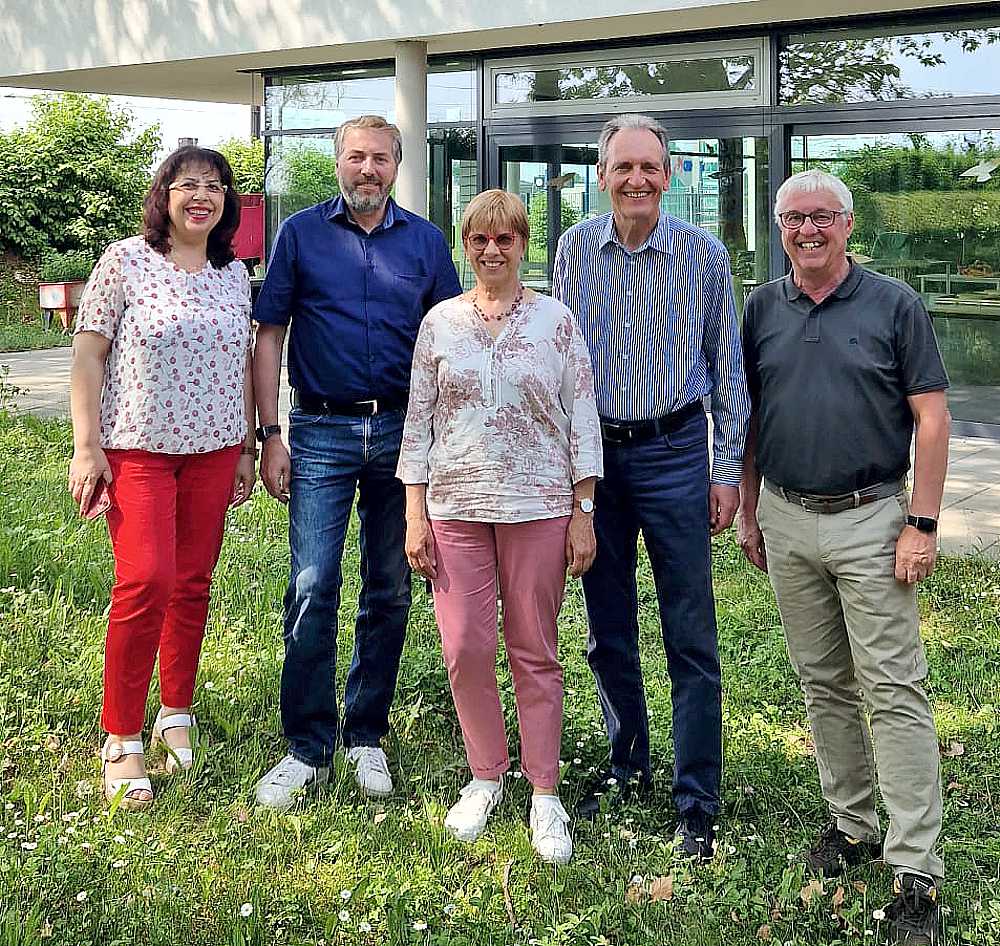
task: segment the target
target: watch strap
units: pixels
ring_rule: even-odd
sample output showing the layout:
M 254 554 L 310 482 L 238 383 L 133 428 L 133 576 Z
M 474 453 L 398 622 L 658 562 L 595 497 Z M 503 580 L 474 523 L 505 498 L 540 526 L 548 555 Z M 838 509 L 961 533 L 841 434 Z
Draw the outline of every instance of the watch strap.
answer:
M 282 429 L 280 425 L 264 425 L 257 428 L 255 434 L 258 441 L 263 443 L 272 436 L 276 435 L 280 435 Z
M 921 516 L 909 514 L 906 518 L 907 525 L 911 526 L 924 533 L 933 533 L 937 531 L 938 521 L 935 517 Z

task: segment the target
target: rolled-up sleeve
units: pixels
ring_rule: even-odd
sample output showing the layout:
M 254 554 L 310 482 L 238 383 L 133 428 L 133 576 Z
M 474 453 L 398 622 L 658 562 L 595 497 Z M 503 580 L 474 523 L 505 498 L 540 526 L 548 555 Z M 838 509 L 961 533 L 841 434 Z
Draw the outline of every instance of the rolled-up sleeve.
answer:
M 290 322 L 294 300 L 296 280 L 296 242 L 293 222 L 295 218 L 289 218 L 282 225 L 277 234 L 268 264 L 263 284 L 253 312 L 254 319 L 260 323 L 287 326 Z
M 713 425 L 713 457 L 711 481 L 717 485 L 738 486 L 742 475 L 742 463 L 750 411 L 750 401 L 744 369 L 741 340 L 733 293 L 728 256 L 723 249 L 712 257 L 704 276 L 705 310 L 703 349 L 712 383 L 711 406 Z
M 437 367 L 434 352 L 434 333 L 431 318 L 429 313 L 422 323 L 417 337 L 411 369 L 410 390 L 396 477 L 405 484 L 420 484 L 429 482 L 429 455 L 433 440 L 433 418 L 438 396 Z
M 587 478 L 603 476 L 603 451 L 590 354 L 580 329 L 571 313 L 567 309 L 566 318 L 571 330 L 571 341 L 565 358 L 561 394 L 562 405 L 570 421 L 569 442 L 572 482 L 575 484 Z

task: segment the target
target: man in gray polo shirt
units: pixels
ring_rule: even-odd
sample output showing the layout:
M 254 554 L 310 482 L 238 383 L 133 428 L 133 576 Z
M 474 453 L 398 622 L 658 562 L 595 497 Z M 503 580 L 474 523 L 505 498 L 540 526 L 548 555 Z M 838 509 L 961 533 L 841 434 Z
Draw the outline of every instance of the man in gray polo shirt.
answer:
M 853 198 L 843 182 L 823 171 L 806 171 L 788 178 L 776 195 L 775 215 L 792 268 L 791 275 L 759 287 L 748 300 L 743 325 L 744 358 L 753 407 L 741 488 L 740 543 L 751 562 L 769 574 L 781 615 L 789 654 L 802 686 L 816 750 L 822 791 L 832 819 L 804 860 L 827 876 L 881 854 L 894 871 L 894 900 L 885 910 L 890 942 L 913 945 L 939 943 L 938 891 L 944 865 L 935 850 L 942 813 L 937 737 L 922 681 L 927 672 L 916 603 L 916 583 L 931 573 L 936 559 L 936 527 L 947 463 L 949 420 L 945 391 L 948 381 L 927 312 L 918 294 L 904 283 L 862 268 L 845 254 L 853 225 Z M 875 769 L 890 822 L 882 845 L 875 805 Z M 910 441 L 916 429 L 912 499 L 905 490 Z

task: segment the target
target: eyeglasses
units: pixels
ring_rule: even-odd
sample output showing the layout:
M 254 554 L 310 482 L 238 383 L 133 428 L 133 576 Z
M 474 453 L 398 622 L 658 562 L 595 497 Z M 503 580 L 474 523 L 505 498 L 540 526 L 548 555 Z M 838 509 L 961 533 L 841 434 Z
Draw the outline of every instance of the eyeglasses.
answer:
M 832 226 L 838 215 L 846 215 L 848 211 L 820 209 L 807 214 L 797 211 L 787 211 L 777 215 L 779 223 L 783 228 L 791 230 L 800 228 L 804 224 L 806 219 L 811 220 L 814 226 L 819 229 L 824 229 Z
M 500 250 L 509 250 L 515 245 L 516 239 L 516 235 L 511 232 L 502 232 L 497 234 L 471 233 L 467 238 L 468 243 L 474 250 L 485 250 L 491 241 L 495 242 L 497 246 Z
M 185 179 L 169 185 L 168 190 L 178 190 L 185 194 L 193 196 L 203 187 L 210 195 L 217 196 L 223 195 L 227 191 L 228 187 L 219 180 L 201 181 L 197 181 L 193 179 Z

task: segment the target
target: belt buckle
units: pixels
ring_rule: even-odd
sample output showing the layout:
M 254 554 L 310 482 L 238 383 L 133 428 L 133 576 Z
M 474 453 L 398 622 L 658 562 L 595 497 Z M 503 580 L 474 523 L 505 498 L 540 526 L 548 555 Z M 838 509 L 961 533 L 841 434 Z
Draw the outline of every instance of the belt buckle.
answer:
M 372 399 L 355 402 L 359 405 L 372 405 L 371 414 L 373 415 L 379 412 L 378 403 L 377 399 Z
M 605 429 L 613 432 L 613 436 L 605 436 L 605 438 L 614 444 L 625 444 L 630 441 L 632 428 L 622 424 L 617 424 L 609 422 L 604 422 Z

